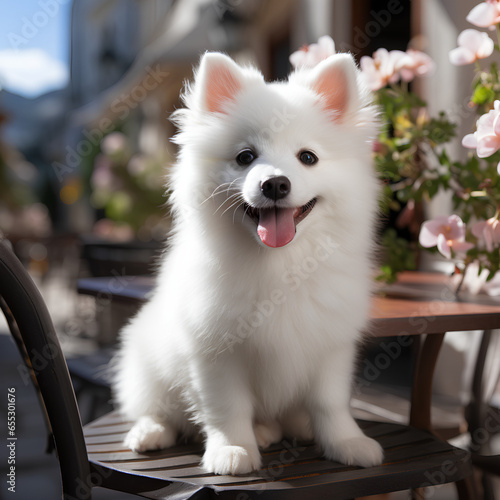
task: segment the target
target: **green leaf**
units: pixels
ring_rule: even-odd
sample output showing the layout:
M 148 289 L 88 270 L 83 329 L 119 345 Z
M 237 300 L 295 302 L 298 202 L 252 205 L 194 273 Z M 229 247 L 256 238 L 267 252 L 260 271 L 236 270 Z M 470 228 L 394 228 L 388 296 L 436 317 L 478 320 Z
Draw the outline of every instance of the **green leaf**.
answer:
M 383 250 L 383 262 L 380 269 L 381 273 L 376 279 L 388 282 L 394 282 L 399 272 L 406 270 L 412 270 L 416 269 L 416 244 L 398 236 L 397 231 L 393 228 L 387 228 L 383 235 L 381 243 Z
M 478 86 L 474 91 L 471 100 L 474 103 L 478 105 L 482 105 L 493 102 L 495 99 L 495 93 L 490 87 L 482 86 Z
M 444 148 L 438 156 L 439 163 L 444 166 L 450 166 L 450 160 L 447 154 L 445 149 Z
M 428 195 L 431 200 L 438 192 L 439 190 L 439 181 L 435 180 L 428 180 L 424 183 Z

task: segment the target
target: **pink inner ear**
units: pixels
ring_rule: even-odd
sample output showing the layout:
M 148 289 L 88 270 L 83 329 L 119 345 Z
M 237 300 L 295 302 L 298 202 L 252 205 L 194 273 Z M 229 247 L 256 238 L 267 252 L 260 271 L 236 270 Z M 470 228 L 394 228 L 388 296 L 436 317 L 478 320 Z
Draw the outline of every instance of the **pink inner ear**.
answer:
M 229 100 L 232 100 L 241 88 L 241 83 L 231 72 L 228 68 L 220 66 L 211 68 L 207 76 L 207 81 L 205 99 L 206 108 L 210 112 L 224 112 L 223 103 Z
M 347 110 L 349 99 L 349 90 L 346 76 L 343 71 L 335 68 L 330 68 L 329 70 L 322 73 L 314 84 L 314 89 L 322 98 L 322 105 L 327 111 L 336 112 L 336 119 L 341 119 Z

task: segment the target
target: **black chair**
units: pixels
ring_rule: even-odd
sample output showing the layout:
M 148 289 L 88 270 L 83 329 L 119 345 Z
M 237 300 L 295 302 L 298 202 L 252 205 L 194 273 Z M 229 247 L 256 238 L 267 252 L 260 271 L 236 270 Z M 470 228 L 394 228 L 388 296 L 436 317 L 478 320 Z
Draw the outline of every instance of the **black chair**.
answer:
M 476 360 L 471 390 L 471 400 L 465 412 L 468 424 L 468 432 L 470 436 L 469 450 L 471 451 L 472 463 L 482 474 L 481 480 L 484 500 L 494 500 L 499 497 L 495 493 L 491 476 L 500 476 L 500 455 L 492 454 L 491 444 L 492 436 L 500 434 L 500 408 L 491 404 L 492 398 L 500 379 L 500 368 L 497 358 L 500 346 L 500 332 L 487 330 L 482 333 L 482 337 Z
M 169 449 L 139 454 L 123 448 L 123 438 L 131 425 L 114 412 L 82 428 L 79 413 L 66 363 L 47 309 L 35 285 L 4 239 L 0 238 L 0 305 L 6 316 L 13 336 L 31 373 L 48 420 L 52 440 L 58 456 L 65 499 L 91 499 L 92 487 L 99 486 L 135 494 L 152 499 L 287 499 L 330 498 L 339 500 L 400 490 L 415 489 L 457 481 L 460 499 L 476 498 L 468 489 L 471 466 L 470 454 L 441 441 L 428 432 L 406 426 L 372 422 L 360 422 L 366 434 L 378 440 L 385 450 L 385 464 L 371 468 L 348 467 L 325 459 L 314 443 L 286 439 L 263 452 L 263 466 L 261 470 L 242 476 L 220 476 L 207 473 L 199 466 L 203 448 L 202 444 L 182 444 Z

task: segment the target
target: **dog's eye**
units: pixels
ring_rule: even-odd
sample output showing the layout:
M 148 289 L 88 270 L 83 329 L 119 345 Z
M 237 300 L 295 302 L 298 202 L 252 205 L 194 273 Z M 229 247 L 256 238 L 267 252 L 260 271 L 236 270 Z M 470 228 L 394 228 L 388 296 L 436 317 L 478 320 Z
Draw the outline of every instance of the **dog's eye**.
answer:
M 243 166 L 247 166 L 251 164 L 256 158 L 257 157 L 255 153 L 251 150 L 249 149 L 245 149 L 238 154 L 236 158 L 238 165 Z
M 318 159 L 317 157 L 313 152 L 305 150 L 307 151 L 301 151 L 298 155 L 299 160 L 305 165 L 311 166 L 318 162 Z

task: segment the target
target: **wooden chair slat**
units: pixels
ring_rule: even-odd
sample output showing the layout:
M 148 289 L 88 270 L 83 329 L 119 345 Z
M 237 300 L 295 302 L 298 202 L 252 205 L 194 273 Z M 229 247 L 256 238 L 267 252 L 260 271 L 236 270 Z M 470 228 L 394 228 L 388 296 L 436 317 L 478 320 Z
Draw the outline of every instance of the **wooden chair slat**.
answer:
M 93 436 L 108 435 L 123 434 L 127 432 L 131 429 L 132 424 L 128 423 L 115 423 L 117 424 L 106 426 L 102 426 L 90 428 L 90 429 L 85 431 L 85 436 Z
M 396 449 L 385 450 L 385 457 L 384 464 L 391 464 L 402 461 L 417 458 L 421 458 L 438 453 L 445 453 L 449 450 L 443 446 L 443 443 L 433 440 L 430 442 L 420 443 L 420 445 L 413 445 L 397 447 Z
M 104 435 L 92 436 L 87 436 L 85 439 L 87 446 L 87 450 L 89 450 L 89 446 L 96 445 L 115 445 L 119 443 L 122 443 L 125 437 L 125 433 L 121 433 L 111 436 Z
M 116 429 L 125 430 L 132 425 L 122 423 L 118 416 L 112 414 L 107 418 L 84 428 L 90 459 L 95 465 L 107 466 L 128 474 L 136 474 L 153 479 L 174 482 L 181 480 L 190 485 L 206 488 L 218 494 L 226 490 L 242 489 L 246 491 L 281 490 L 291 490 L 329 485 L 330 491 L 346 492 L 345 484 L 353 482 L 360 485 L 356 490 L 346 489 L 350 492 L 347 497 L 365 494 L 368 482 L 372 491 L 387 491 L 388 483 L 398 484 L 398 477 L 414 477 L 414 487 L 421 486 L 427 472 L 430 478 L 434 469 L 438 470 L 450 459 L 463 461 L 465 466 L 453 468 L 453 477 L 445 477 L 447 482 L 462 478 L 468 459 L 468 453 L 439 440 L 428 432 L 397 424 L 360 422 L 366 433 L 378 440 L 385 450 L 386 458 L 384 466 L 369 468 L 349 467 L 323 458 L 320 450 L 315 444 L 285 440 L 263 451 L 263 465 L 260 471 L 244 476 L 222 476 L 206 473 L 200 466 L 203 449 L 202 444 L 179 445 L 169 449 L 142 453 L 136 453 L 124 449 L 122 443 L 114 441 Z M 104 429 L 110 430 L 112 442 L 95 442 L 96 437 L 105 439 Z M 107 424 L 114 421 L 114 425 Z

